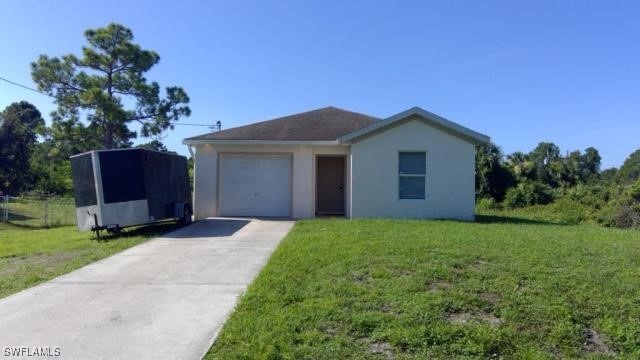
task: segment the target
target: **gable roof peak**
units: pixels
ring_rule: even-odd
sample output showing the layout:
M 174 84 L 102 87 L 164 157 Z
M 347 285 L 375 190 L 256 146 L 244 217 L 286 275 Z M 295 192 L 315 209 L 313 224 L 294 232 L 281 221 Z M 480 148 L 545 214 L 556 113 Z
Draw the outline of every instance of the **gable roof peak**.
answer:
M 366 127 L 345 135 L 340 138 L 340 142 L 347 143 L 378 130 L 383 129 L 396 123 L 404 120 L 412 116 L 418 116 L 426 122 L 456 134 L 466 140 L 475 144 L 481 144 L 490 142 L 489 136 L 483 134 L 475 131 L 416 106 L 415 106 Z

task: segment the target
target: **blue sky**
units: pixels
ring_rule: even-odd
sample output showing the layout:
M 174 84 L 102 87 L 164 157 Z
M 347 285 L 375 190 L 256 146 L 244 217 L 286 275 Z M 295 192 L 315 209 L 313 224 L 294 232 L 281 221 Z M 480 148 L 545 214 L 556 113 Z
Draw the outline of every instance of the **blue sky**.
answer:
M 597 147 L 603 158 L 603 168 L 621 165 L 626 157 L 640 145 L 640 1 L 317 1 L 164 1 L 116 2 L 8 0 L 2 3 L 0 14 L 0 76 L 32 86 L 29 63 L 43 53 L 52 56 L 77 53 L 85 43 L 82 31 L 119 21 L 133 30 L 137 44 L 160 53 L 161 61 L 147 76 L 165 86 L 182 85 L 191 97 L 192 116 L 182 122 L 210 124 L 220 120 L 226 128 L 331 105 L 384 118 L 416 105 L 491 136 L 506 153 L 531 150 L 539 141 L 553 141 L 564 151 Z M 0 82 L 0 108 L 19 100 L 31 101 L 46 115 L 56 107 L 50 98 Z M 170 149 L 185 154 L 182 138 L 206 132 L 207 128 L 177 126 L 164 140 Z

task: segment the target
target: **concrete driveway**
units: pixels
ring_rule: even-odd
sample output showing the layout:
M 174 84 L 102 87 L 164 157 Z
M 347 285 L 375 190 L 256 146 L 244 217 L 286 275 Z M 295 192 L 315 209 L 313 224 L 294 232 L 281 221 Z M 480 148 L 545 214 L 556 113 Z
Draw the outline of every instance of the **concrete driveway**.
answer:
M 139 245 L 38 286 L 34 287 L 0 300 L 0 347 L 42 347 L 59 348 L 61 358 L 87 359 L 199 359 L 205 354 L 242 293 L 263 267 L 274 249 L 291 228 L 293 221 L 238 219 L 208 219 Z M 7 350 L 0 351 L 0 359 Z

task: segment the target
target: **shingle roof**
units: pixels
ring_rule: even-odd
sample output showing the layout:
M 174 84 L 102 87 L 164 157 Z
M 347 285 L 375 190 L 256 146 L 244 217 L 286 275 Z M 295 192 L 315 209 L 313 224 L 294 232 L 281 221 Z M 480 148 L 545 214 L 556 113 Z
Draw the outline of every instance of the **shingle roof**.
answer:
M 346 134 L 376 123 L 379 119 L 370 116 L 333 107 L 328 107 L 310 111 L 247 125 L 201 135 L 185 139 L 185 141 L 200 140 L 248 140 L 271 141 L 333 141 Z

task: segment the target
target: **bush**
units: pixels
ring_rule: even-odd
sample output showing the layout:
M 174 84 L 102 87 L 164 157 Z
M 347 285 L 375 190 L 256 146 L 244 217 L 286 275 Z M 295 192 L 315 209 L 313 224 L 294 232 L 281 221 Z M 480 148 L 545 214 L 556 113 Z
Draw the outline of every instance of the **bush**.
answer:
M 627 229 L 630 228 L 640 228 L 640 207 L 627 205 L 622 205 L 618 210 L 614 217 L 613 221 L 616 227 Z
M 615 212 L 612 223 L 617 227 L 622 228 L 640 228 L 640 180 L 638 180 L 627 189 L 623 193 Z
M 639 179 L 636 183 L 631 186 L 628 193 L 630 200 L 631 201 L 640 204 L 640 181 Z
M 577 224 L 587 222 L 592 218 L 592 208 L 568 197 L 562 197 L 547 206 L 550 212 L 555 213 L 554 220 L 561 223 L 570 224 Z
M 494 199 L 490 197 L 482 197 L 477 200 L 476 207 L 479 210 L 491 210 L 500 209 L 501 207 L 499 203 Z
M 519 183 L 518 186 L 509 189 L 506 194 L 504 202 L 504 205 L 510 208 L 515 208 L 541 204 L 549 204 L 553 199 L 550 188 L 543 184 L 536 182 L 528 181 Z
M 574 187 L 567 189 L 563 196 L 581 204 L 597 209 L 601 208 L 611 199 L 613 190 L 610 186 L 578 184 Z

